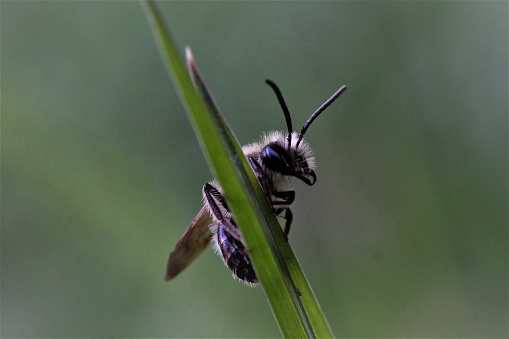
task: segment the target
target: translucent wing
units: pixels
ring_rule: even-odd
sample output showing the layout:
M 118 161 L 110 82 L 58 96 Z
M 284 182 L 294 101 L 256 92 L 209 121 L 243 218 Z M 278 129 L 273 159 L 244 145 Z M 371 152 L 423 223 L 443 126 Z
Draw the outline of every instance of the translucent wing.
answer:
M 210 242 L 212 234 L 209 229 L 209 225 L 213 221 L 206 207 L 204 205 L 199 212 L 176 245 L 174 250 L 171 253 L 167 265 L 165 280 L 168 281 L 174 278 L 184 270 L 188 266 L 203 252 Z

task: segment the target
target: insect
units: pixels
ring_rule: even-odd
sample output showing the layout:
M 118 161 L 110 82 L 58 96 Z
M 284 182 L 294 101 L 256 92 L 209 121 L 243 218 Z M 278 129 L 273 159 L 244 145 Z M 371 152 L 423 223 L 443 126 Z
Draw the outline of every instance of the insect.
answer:
M 309 117 L 299 133 L 293 131 L 290 114 L 281 92 L 274 82 L 267 79 L 266 83 L 274 90 L 284 114 L 288 131 L 287 135 L 279 130 L 265 134 L 260 142 L 249 144 L 242 147 L 244 153 L 267 198 L 273 209 L 274 214 L 285 219 L 283 234 L 287 241 L 293 217 L 290 207 L 295 198 L 295 191 L 283 189 L 288 178 L 295 177 L 311 187 L 316 181 L 314 157 L 308 144 L 303 138 L 307 130 L 314 120 L 342 93 L 346 90 L 346 85 L 342 86 Z M 240 231 L 237 226 L 220 187 L 216 182 L 204 183 L 203 189 L 204 205 L 177 244 L 168 261 L 165 280 L 171 280 L 182 271 L 203 252 L 212 239 L 216 250 L 235 277 L 252 286 L 258 284 L 258 279 Z

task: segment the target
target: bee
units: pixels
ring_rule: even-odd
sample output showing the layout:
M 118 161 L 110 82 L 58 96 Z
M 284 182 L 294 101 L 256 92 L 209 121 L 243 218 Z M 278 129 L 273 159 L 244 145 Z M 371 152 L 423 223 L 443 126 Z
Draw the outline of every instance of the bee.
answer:
M 290 114 L 281 92 L 274 82 L 266 80 L 267 84 L 272 88 L 276 95 L 285 117 L 288 133 L 277 131 L 266 133 L 259 142 L 245 145 L 242 149 L 261 187 L 272 207 L 274 214 L 285 219 L 283 231 L 284 238 L 288 240 L 293 215 L 290 207 L 295 198 L 295 191 L 284 189 L 287 179 L 296 178 L 310 186 L 316 183 L 315 163 L 311 148 L 303 138 L 307 130 L 314 120 L 335 100 L 346 90 L 346 85 L 342 86 L 309 117 L 299 133 L 293 131 L 292 123 Z M 221 189 L 217 182 L 213 181 L 204 184 L 203 191 L 204 204 L 169 256 L 165 280 L 169 281 L 175 277 L 200 255 L 212 240 L 216 251 L 236 278 L 252 286 L 257 285 L 259 281 L 249 256 L 248 251 Z

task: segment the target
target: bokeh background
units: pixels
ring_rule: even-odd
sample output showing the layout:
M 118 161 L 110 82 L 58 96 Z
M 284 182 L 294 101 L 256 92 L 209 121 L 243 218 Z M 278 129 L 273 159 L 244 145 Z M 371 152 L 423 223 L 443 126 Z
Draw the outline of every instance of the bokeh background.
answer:
M 307 138 L 316 152 L 318 181 L 312 188 L 297 182 L 291 243 L 337 337 L 503 337 L 508 335 L 508 2 L 409 2 L 163 2 L 162 7 L 181 46 L 191 46 L 199 66 L 240 143 L 256 141 L 264 130 L 285 129 L 284 119 L 274 94 L 263 81 L 269 77 L 281 87 L 297 127 L 343 83 L 350 89 L 311 126 Z M 163 65 L 142 8 L 137 2 L 1 2 L 1 337 L 276 337 L 281 336 L 261 287 L 252 289 L 234 280 L 211 249 L 205 252 L 186 272 L 170 283 L 162 281 L 168 254 L 201 206 L 201 186 L 211 175 L 172 83 Z

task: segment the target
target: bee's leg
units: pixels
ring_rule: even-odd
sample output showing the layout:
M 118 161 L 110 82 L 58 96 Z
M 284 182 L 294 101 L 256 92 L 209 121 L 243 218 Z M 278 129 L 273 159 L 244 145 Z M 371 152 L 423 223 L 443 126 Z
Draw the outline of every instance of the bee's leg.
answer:
M 273 208 L 276 215 L 280 215 L 284 210 L 285 214 L 284 217 L 285 221 L 285 225 L 283 233 L 285 240 L 289 241 L 288 240 L 288 236 L 290 231 L 291 224 L 293 219 L 293 215 L 290 209 L 290 206 L 293 202 L 295 198 L 295 191 L 277 191 L 273 193 L 273 197 L 277 198 L 282 200 L 272 200 L 271 203 Z
M 241 241 L 241 236 L 236 226 L 226 201 L 221 193 L 218 189 L 209 183 L 205 183 L 203 188 L 203 192 L 208 205 L 210 209 L 216 220 L 224 226 L 232 236 Z
M 211 211 L 215 217 L 219 221 L 224 221 L 224 211 L 230 211 L 224 198 L 217 188 L 209 183 L 205 183 L 203 187 L 203 192 Z
M 293 220 L 293 213 L 292 213 L 290 208 L 288 206 L 285 210 L 285 225 L 283 233 L 285 240 L 288 241 L 288 237 L 290 230 L 291 224 Z
M 285 227 L 283 230 L 283 236 L 287 242 L 288 240 L 288 235 L 290 232 L 290 227 L 292 226 L 293 214 L 290 208 L 290 207 L 287 206 L 275 209 L 274 210 L 274 214 L 278 216 L 284 211 L 285 213 L 284 217 L 285 221 Z
M 291 225 L 293 218 L 293 214 L 288 206 L 280 208 L 279 208 L 274 211 L 274 213 L 278 216 L 284 211 L 285 213 L 284 217 L 285 221 L 285 225 L 283 231 L 283 235 L 286 241 L 288 241 L 288 236 L 290 231 Z
M 272 193 L 274 197 L 284 200 L 282 202 L 276 201 L 272 201 L 272 204 L 275 205 L 281 204 L 282 205 L 290 205 L 294 202 L 295 196 L 295 191 L 276 191 Z

